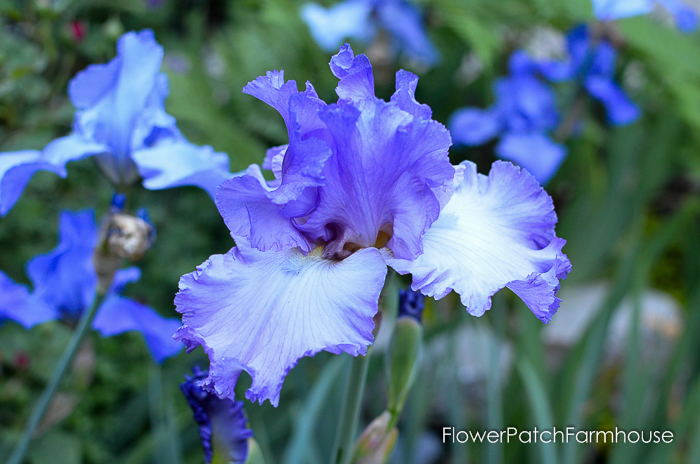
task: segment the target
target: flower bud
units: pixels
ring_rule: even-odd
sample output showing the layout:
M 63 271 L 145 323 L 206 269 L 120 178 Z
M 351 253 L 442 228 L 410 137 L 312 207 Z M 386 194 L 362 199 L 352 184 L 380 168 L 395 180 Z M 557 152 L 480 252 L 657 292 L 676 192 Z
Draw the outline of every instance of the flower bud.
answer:
M 356 443 L 352 463 L 355 464 L 384 464 L 394 446 L 398 433 L 396 427 L 391 428 L 392 415 L 389 411 L 385 411 L 371 422 L 362 433 Z
M 105 293 L 109 288 L 115 273 L 120 268 L 123 258 L 132 261 L 138 261 L 152 245 L 154 234 L 154 227 L 144 218 L 113 211 L 104 218 L 100 229 L 100 233 L 93 257 L 93 263 L 98 276 L 98 291 Z
M 420 368 L 422 357 L 422 340 L 423 334 L 422 327 L 419 321 L 423 310 L 423 296 L 410 290 L 405 291 L 401 290 L 400 295 L 399 313 L 390 342 L 387 349 L 386 362 L 388 376 L 389 410 L 396 418 L 402 409 L 409 391 Z

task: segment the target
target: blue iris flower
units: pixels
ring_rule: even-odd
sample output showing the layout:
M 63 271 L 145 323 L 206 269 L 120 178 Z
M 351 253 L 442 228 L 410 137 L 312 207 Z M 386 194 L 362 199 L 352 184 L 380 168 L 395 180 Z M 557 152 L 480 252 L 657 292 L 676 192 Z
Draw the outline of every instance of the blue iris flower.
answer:
M 193 412 L 194 418 L 198 425 L 207 463 L 211 462 L 214 451 L 224 456 L 230 464 L 243 464 L 246 460 L 248 453 L 248 439 L 253 436 L 253 432 L 247 428 L 247 421 L 243 407 L 243 403 L 220 398 L 208 391 L 202 386 L 208 375 L 207 371 L 201 371 L 199 367 L 195 365 L 192 377 L 185 375 L 186 381 L 180 386 Z
M 142 177 L 144 186 L 149 189 L 160 189 L 186 185 L 202 187 L 213 196 L 215 187 L 233 175 L 228 172 L 229 159 L 225 153 L 215 153 L 210 146 L 199 147 L 189 143 L 177 128 L 175 119 L 165 112 L 164 101 L 168 94 L 168 79 L 160 70 L 163 54 L 163 48 L 156 42 L 152 31 L 145 30 L 138 33 L 130 32 L 123 35 L 117 43 L 117 57 L 106 64 L 92 65 L 76 75 L 69 85 L 69 96 L 76 109 L 72 134 L 54 140 L 42 150 L 28 150 L 0 153 L 0 215 L 5 215 L 16 202 L 34 173 L 39 170 L 47 170 L 66 177 L 66 162 L 93 156 L 104 174 L 117 186 L 128 185 Z
M 601 102 L 605 108 L 608 120 L 613 125 L 625 125 L 633 122 L 638 119 L 640 112 L 639 108 L 625 93 L 615 81 L 614 76 L 617 53 L 613 45 L 603 39 L 596 41 L 591 37 L 589 26 L 580 25 L 570 31 L 567 37 L 569 58 L 562 62 L 548 62 L 539 64 L 541 72 L 554 81 L 578 80 L 590 95 Z
M 338 80 L 338 103 L 325 104 L 309 82 L 301 93 L 294 81 L 284 81 L 283 71 L 272 71 L 249 83 L 243 91 L 276 108 L 286 123 L 290 143 L 269 150 L 264 165 L 272 169 L 276 180 L 268 182 L 257 165 L 249 166 L 247 174 L 227 180 L 217 189 L 216 204 L 237 245 L 224 255 L 213 255 L 195 271 L 181 278 L 175 302 L 184 324 L 174 335 L 191 350 L 201 345 L 210 358 L 210 372 L 201 385 L 219 396 L 234 399 L 235 384 L 244 370 L 253 378 L 246 398 L 277 405 L 285 376 L 301 357 L 323 351 L 361 355 L 373 341 L 374 317 L 378 310 L 378 300 L 389 266 L 402 274 L 413 274 L 412 290 L 440 299 L 455 289 L 470 315 L 481 316 L 491 305 L 491 296 L 505 285 L 522 298 L 537 317 L 547 323 L 558 308 L 557 290 L 572 266 L 562 250 L 565 241 L 555 236 L 556 216 L 551 199 L 530 174 L 507 162 L 495 162 L 488 176 L 478 174 L 472 162 L 452 166 L 447 155 L 452 138 L 444 126 L 432 119 L 431 109 L 414 98 L 418 77 L 401 69 L 396 76 L 396 91 L 388 102 L 375 97 L 372 68 L 366 55 L 356 56 L 346 43 L 329 63 Z
M 614 75 L 617 52 L 611 44 L 604 40 L 593 41 L 588 27 L 582 24 L 568 33 L 568 57 L 564 60 L 535 60 L 523 51 L 515 51 L 509 61 L 510 76 L 495 81 L 494 88 L 497 100 L 492 107 L 486 110 L 471 107 L 459 109 L 452 115 L 448 124 L 456 143 L 471 146 L 481 145 L 497 136 L 502 137 L 495 149 L 497 156 L 516 162 L 534 175 L 540 183 L 546 183 L 557 171 L 566 154 L 565 147 L 551 140 L 546 134 L 555 128 L 559 119 L 554 92 L 540 77 L 556 82 L 577 81 L 592 97 L 601 102 L 605 109 L 609 123 L 613 125 L 624 125 L 634 122 L 640 116 L 640 111 L 615 81 Z
M 404 52 L 411 58 L 427 65 L 433 65 L 439 60 L 439 54 L 427 36 L 420 12 L 414 5 L 405 0 L 345 0 L 327 9 L 315 3 L 307 4 L 301 10 L 302 17 L 309 27 L 313 38 L 326 51 L 332 51 L 342 44 L 345 39 L 351 38 L 367 43 L 377 34 L 377 29 L 381 28 L 389 32 L 395 48 Z
M 543 68 L 537 65 L 522 51 L 516 51 L 509 60 L 510 76 L 495 81 L 494 88 L 496 100 L 492 107 L 485 110 L 470 107 L 459 109 L 452 115 L 448 124 L 455 143 L 471 146 L 481 145 L 499 135 L 501 139 L 494 150 L 499 157 L 515 162 L 533 174 L 540 183 L 546 183 L 556 171 L 566 155 L 566 148 L 551 140 L 547 133 L 555 128 L 559 120 L 555 94 L 551 88 L 537 76 Z
M 690 7 L 679 0 L 592 0 L 593 7 L 595 16 L 600 20 L 605 21 L 610 21 L 623 18 L 651 13 L 656 3 L 664 8 L 672 15 L 679 30 L 688 33 L 695 31 L 698 26 L 698 17 L 695 11 Z
M 98 228 L 95 222 L 93 211 L 88 210 L 76 213 L 63 212 L 60 218 L 59 245 L 49 253 L 37 256 L 28 262 L 26 269 L 34 288 L 32 293 L 23 285 L 14 282 L 0 270 L 0 319 L 11 319 L 28 328 L 38 323 L 61 318 L 75 320 L 92 303 L 98 282 L 98 278 L 92 263 L 93 252 L 98 240 Z M 106 337 L 133 330 L 141 332 L 154 359 L 159 362 L 178 353 L 182 346 L 171 338 L 179 324 L 178 320 L 164 318 L 151 308 L 119 294 L 127 283 L 137 281 L 140 277 L 140 271 L 136 266 L 117 271 L 107 296 L 98 310 L 92 327 Z

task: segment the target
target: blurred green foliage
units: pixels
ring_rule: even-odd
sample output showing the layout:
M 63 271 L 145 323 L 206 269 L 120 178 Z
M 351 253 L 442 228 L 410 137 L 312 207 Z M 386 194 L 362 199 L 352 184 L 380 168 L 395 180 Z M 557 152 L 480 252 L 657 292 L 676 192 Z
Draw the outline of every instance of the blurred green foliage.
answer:
M 619 75 L 643 110 L 643 118 L 629 127 L 609 128 L 598 105 L 590 103 L 578 129 L 567 143 L 570 155 L 547 189 L 554 198 L 573 271 L 562 290 L 584 283 L 607 281 L 609 290 L 582 336 L 566 347 L 554 347 L 543 340 L 543 327 L 513 295 L 504 290 L 494 298 L 494 307 L 481 320 L 469 317 L 454 295 L 428 305 L 426 313 L 426 360 L 404 412 L 394 463 L 625 463 L 700 462 L 700 203 L 700 34 L 682 35 L 653 17 L 637 17 L 612 24 L 620 46 Z M 298 14 L 301 3 L 291 0 L 85 0 L 0 0 L 0 151 L 43 147 L 51 138 L 69 133 L 73 111 L 65 91 L 70 78 L 87 65 L 112 59 L 116 40 L 124 31 L 151 28 L 166 51 L 164 70 L 171 80 L 167 109 L 190 140 L 229 153 L 233 172 L 262 161 L 267 147 L 287 143 L 284 123 L 272 109 L 239 91 L 246 83 L 270 69 L 284 69 L 286 78 L 312 81 L 322 98 L 333 102 L 335 81 L 326 65 L 330 57 L 316 46 Z M 31 463 L 201 463 L 203 459 L 195 424 L 176 386 L 193 364 L 207 365 L 201 349 L 154 366 L 139 335 L 127 334 L 105 340 L 94 335 L 84 347 L 28 456 Z M 403 66 L 421 74 L 416 99 L 431 106 L 435 119 L 444 123 L 456 108 L 467 105 L 484 107 L 491 103 L 493 78 L 506 73 L 506 58 L 542 28 L 563 32 L 580 21 L 593 21 L 588 0 L 422 0 L 431 36 L 442 55 L 441 64 L 427 71 L 405 61 L 374 60 L 378 96 L 387 98 L 392 94 L 394 72 Z M 347 359 L 324 353 L 302 360 L 286 379 L 279 408 L 246 402 L 246 411 L 267 463 L 327 463 L 334 437 Z M 186 188 L 152 192 L 134 188 L 130 208 L 147 207 L 158 232 L 157 243 L 141 264 L 143 278 L 127 294 L 175 318 L 172 301 L 179 278 L 214 253 L 223 253 L 234 245 L 212 201 L 201 190 Z M 13 210 L 0 221 L 0 268 L 18 282 L 29 283 L 23 267 L 30 258 L 55 247 L 59 210 L 96 208 L 98 216 L 106 211 L 113 191 L 90 160 L 69 163 L 67 180 L 45 172 L 35 176 Z M 27 332 L 11 322 L 0 326 L 0 460 L 7 456 L 71 331 L 60 323 L 46 323 Z M 675 431 L 674 444 L 597 445 L 441 444 L 443 426 L 467 430 L 572 426 L 586 430 L 634 429 Z M 669 353 L 647 349 L 640 314 L 644 290 L 651 287 L 668 292 L 682 305 L 679 329 L 663 340 Z M 366 425 L 386 407 L 382 349 L 374 349 L 361 421 Z M 613 317 L 624 299 L 631 298 L 633 310 L 622 353 L 612 354 L 606 342 Z M 464 334 L 488 334 L 487 350 L 470 352 L 487 366 L 481 377 L 465 377 Z M 484 173 L 494 159 L 491 146 L 452 149 L 452 162 L 473 159 Z M 391 327 L 396 291 L 408 281 L 396 276 L 385 290 L 385 327 Z M 481 67 L 473 76 L 464 71 L 469 58 L 477 57 Z M 511 347 L 511 363 L 502 361 L 502 347 Z M 249 379 L 240 380 L 241 396 Z M 431 448 L 436 460 L 427 461 Z

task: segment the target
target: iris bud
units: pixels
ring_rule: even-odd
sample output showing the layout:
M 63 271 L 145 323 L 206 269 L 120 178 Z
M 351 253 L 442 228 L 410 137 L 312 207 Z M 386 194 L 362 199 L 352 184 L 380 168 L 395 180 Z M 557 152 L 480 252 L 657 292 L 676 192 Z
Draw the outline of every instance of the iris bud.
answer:
M 423 296 L 410 290 L 401 290 L 399 298 L 399 313 L 390 342 L 387 349 L 386 364 L 388 377 L 389 401 L 389 410 L 396 421 L 421 365 L 423 345 L 422 344 L 423 332 L 420 320 L 423 307 Z
M 382 464 L 386 462 L 398 436 L 398 431 L 396 427 L 391 427 L 392 415 L 389 411 L 385 411 L 368 425 L 359 438 L 356 444 L 352 464 Z

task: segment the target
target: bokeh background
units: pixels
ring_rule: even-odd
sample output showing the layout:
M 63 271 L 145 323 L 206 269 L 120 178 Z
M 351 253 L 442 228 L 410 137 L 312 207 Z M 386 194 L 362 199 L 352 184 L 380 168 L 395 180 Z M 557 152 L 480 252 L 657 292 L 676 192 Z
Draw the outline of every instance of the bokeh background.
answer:
M 426 357 L 400 423 L 400 438 L 390 462 L 412 464 L 461 463 L 700 463 L 700 33 L 682 33 L 662 10 L 604 25 L 619 51 L 614 76 L 642 112 L 634 123 L 622 126 L 608 124 L 603 107 L 591 99 L 577 109 L 575 126 L 555 133 L 569 154 L 546 187 L 559 213 L 558 234 L 574 267 L 561 289 L 562 307 L 548 326 L 537 320 L 516 296 L 505 289 L 495 296 L 493 308 L 481 318 L 469 317 L 455 295 L 427 303 L 424 320 Z M 163 68 L 171 82 L 166 108 L 190 140 L 229 154 L 232 172 L 262 161 L 266 148 L 286 143 L 285 123 L 271 108 L 240 91 L 245 84 L 267 70 L 284 69 L 286 78 L 313 82 L 323 100 L 334 101 L 335 80 L 327 66 L 331 55 L 319 48 L 299 14 L 303 2 L 288 0 L 0 0 L 0 151 L 42 147 L 53 138 L 69 133 L 74 110 L 65 91 L 70 79 L 88 64 L 106 62 L 115 55 L 115 41 L 125 31 L 151 28 L 166 51 Z M 104 339 L 93 333 L 84 343 L 31 448 L 27 461 L 35 464 L 126 463 L 186 464 L 204 462 L 198 432 L 178 385 L 194 365 L 208 366 L 202 349 L 171 358 L 161 366 L 154 364 L 139 334 L 131 333 Z M 357 52 L 367 52 L 373 62 L 378 96 L 387 99 L 393 94 L 394 73 L 402 67 L 420 75 L 416 99 L 431 106 L 435 120 L 445 123 L 460 106 L 487 108 L 494 102 L 493 82 L 507 73 L 511 52 L 525 48 L 532 56 L 559 57 L 565 53 L 565 33 L 580 23 L 596 24 L 589 0 L 420 0 L 427 33 L 442 58 L 431 68 L 391 49 L 382 33 L 369 44 L 350 41 Z M 213 254 L 225 252 L 234 244 L 210 197 L 194 187 L 149 192 L 138 186 L 131 195 L 132 208 L 146 207 L 157 230 L 157 242 L 140 265 L 144 277 L 126 293 L 172 318 L 178 279 Z M 343 391 L 345 358 L 323 353 L 304 360 L 287 376 L 279 408 L 246 402 L 245 410 L 267 463 L 328 463 Z M 36 175 L 10 214 L 0 220 L 0 268 L 17 282 L 29 283 L 23 267 L 30 258 L 56 246 L 59 211 L 95 208 L 99 217 L 109 206 L 112 190 L 91 159 L 70 163 L 66 180 L 45 171 Z M 8 320 L 0 325 L 0 462 L 8 455 L 69 336 L 72 328 L 55 321 L 28 330 Z M 673 444 L 442 444 L 444 426 L 465 430 L 574 426 L 584 430 L 673 430 Z M 364 425 L 380 414 L 387 400 L 382 349 L 387 340 L 381 334 L 373 351 L 361 420 Z M 473 160 L 484 174 L 495 159 L 494 141 L 475 147 L 452 147 L 451 161 Z M 409 281 L 394 275 L 383 303 L 386 328 L 391 327 L 397 304 L 396 292 Z M 564 122 L 573 105 L 566 98 L 576 83 L 551 84 Z M 242 376 L 240 393 L 250 381 Z

